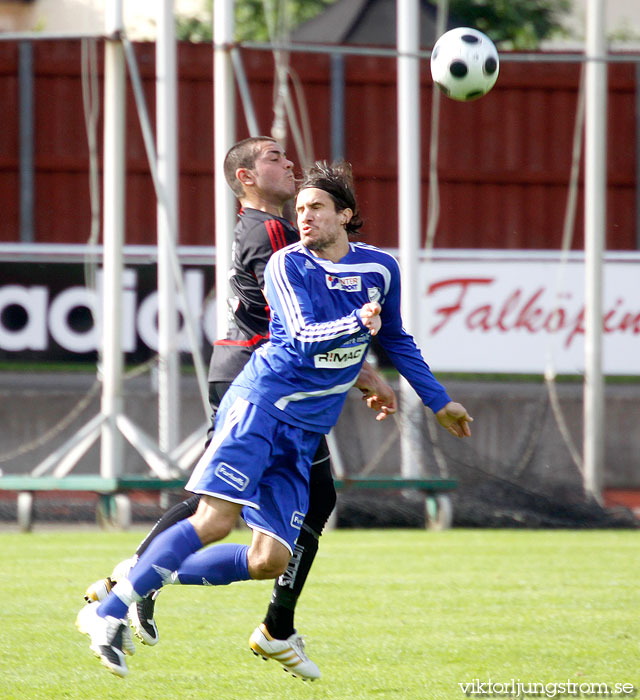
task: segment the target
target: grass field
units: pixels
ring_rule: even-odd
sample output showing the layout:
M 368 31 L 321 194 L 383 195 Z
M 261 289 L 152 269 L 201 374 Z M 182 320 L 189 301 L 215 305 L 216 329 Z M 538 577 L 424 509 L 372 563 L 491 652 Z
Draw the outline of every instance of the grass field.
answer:
M 88 650 L 88 638 L 75 631 L 74 622 L 86 584 L 104 575 L 135 548 L 142 532 L 108 533 L 92 530 L 39 530 L 31 534 L 0 532 L 0 699 L 7 700 L 287 700 L 311 699 L 360 700 L 454 700 L 466 697 L 460 684 L 474 682 L 547 684 L 535 697 L 608 697 L 590 683 L 625 684 L 618 697 L 633 697 L 640 686 L 639 642 L 640 562 L 637 531 L 449 531 L 438 533 L 413 530 L 335 531 L 326 534 L 298 611 L 297 624 L 307 639 L 307 650 L 323 671 L 323 678 L 312 684 L 288 676 L 273 660 L 266 663 L 249 653 L 246 638 L 262 617 L 272 588 L 269 582 L 245 582 L 221 588 L 169 587 L 157 603 L 161 643 L 155 648 L 141 647 L 129 661 L 130 675 L 122 680 L 108 673 Z M 505 688 L 480 686 L 475 697 L 518 697 Z M 553 684 L 576 682 L 573 695 Z M 233 538 L 247 541 L 247 533 L 239 532 Z

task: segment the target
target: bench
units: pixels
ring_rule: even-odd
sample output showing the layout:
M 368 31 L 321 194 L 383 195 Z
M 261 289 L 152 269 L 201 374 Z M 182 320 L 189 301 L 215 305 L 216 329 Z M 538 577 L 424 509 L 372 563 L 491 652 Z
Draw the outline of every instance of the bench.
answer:
M 99 497 L 97 516 L 98 522 L 104 526 L 109 524 L 124 528 L 130 524 L 130 507 L 128 499 L 121 497 L 124 493 L 137 490 L 145 491 L 175 489 L 182 489 L 186 483 L 186 479 L 182 477 L 167 480 L 139 475 L 123 475 L 116 477 L 104 477 L 97 475 L 72 475 L 64 477 L 56 477 L 50 476 L 36 477 L 17 475 L 3 475 L 0 479 L 0 491 L 12 491 L 18 493 L 17 508 L 17 520 L 22 531 L 30 531 L 33 524 L 34 494 L 43 491 L 72 491 L 97 493 Z
M 18 493 L 17 510 L 18 523 L 22 531 L 30 531 L 33 525 L 34 503 L 34 493 L 46 491 L 68 491 L 91 492 L 99 494 L 98 521 L 103 525 L 109 524 L 126 528 L 130 522 L 130 507 L 128 499 L 122 496 L 128 492 L 139 490 L 143 491 L 183 489 L 188 479 L 180 477 L 165 480 L 150 476 L 134 475 L 122 475 L 115 477 L 104 477 L 97 475 L 72 475 L 64 477 L 43 476 L 3 475 L 0 479 L 0 491 L 10 491 Z M 457 488 L 457 482 L 451 479 L 431 478 L 410 478 L 398 476 L 354 476 L 335 479 L 336 490 L 341 491 L 352 489 L 373 489 L 418 490 L 426 495 L 426 522 L 429 529 L 443 529 L 451 526 L 452 514 L 451 503 L 446 493 Z
M 452 503 L 447 493 L 457 489 L 457 481 L 452 479 L 419 477 L 414 478 L 398 476 L 355 476 L 334 479 L 336 490 L 341 491 L 352 489 L 416 490 L 422 492 L 425 496 L 425 520 L 427 528 L 435 530 L 447 529 L 451 526 L 453 518 Z

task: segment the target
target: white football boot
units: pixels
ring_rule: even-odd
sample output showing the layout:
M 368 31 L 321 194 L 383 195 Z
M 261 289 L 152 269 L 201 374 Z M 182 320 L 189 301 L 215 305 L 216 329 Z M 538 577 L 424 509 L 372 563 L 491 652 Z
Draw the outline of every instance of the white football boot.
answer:
M 304 639 L 296 632 L 285 640 L 272 638 L 263 622 L 254 631 L 249 639 L 249 645 L 255 654 L 262 656 L 265 660 L 273 659 L 281 663 L 285 671 L 290 672 L 293 676 L 312 681 L 321 677 L 320 671 L 316 664 L 307 657 L 304 650 Z
M 99 580 L 91 584 L 85 591 L 84 598 L 87 603 L 103 601 L 118 581 L 126 577 L 131 569 L 137 561 L 138 557 L 136 555 L 118 563 L 109 577 Z
M 104 579 L 100 579 L 89 586 L 86 590 L 84 596 L 85 601 L 90 605 L 101 602 L 106 598 L 117 582 L 110 577 Z M 132 656 L 135 652 L 135 645 L 129 627 L 127 626 L 122 635 L 122 643 L 123 651 L 127 654 Z M 157 636 L 157 628 L 156 630 L 156 638 Z
M 125 677 L 129 671 L 125 660 L 123 644 L 125 635 L 129 631 L 126 622 L 110 616 L 100 617 L 97 612 L 98 604 L 92 603 L 83 607 L 78 614 L 75 623 L 77 628 L 80 632 L 89 636 L 91 641 L 90 648 L 106 668 L 119 677 Z

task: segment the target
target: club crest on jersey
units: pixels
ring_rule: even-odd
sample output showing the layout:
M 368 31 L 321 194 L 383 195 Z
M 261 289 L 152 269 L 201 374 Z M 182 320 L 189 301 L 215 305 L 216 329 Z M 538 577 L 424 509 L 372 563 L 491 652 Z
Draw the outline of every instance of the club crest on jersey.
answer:
M 367 290 L 369 301 L 374 302 L 378 302 L 382 295 L 380 287 L 368 287 Z
M 239 491 L 245 490 L 249 483 L 249 477 L 227 463 L 222 462 L 215 468 L 215 474 L 221 479 L 234 488 Z
M 361 276 L 340 277 L 326 273 L 326 281 L 328 289 L 335 289 L 347 292 L 359 292 L 361 289 Z
M 319 354 L 314 356 L 314 363 L 316 368 L 339 369 L 360 363 L 367 348 L 367 345 L 359 345 L 357 346 L 345 347 Z

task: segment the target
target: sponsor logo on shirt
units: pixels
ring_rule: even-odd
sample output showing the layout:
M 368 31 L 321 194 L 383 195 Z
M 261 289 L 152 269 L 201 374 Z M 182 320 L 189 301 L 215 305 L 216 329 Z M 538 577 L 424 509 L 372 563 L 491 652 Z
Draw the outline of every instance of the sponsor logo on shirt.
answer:
M 293 511 L 290 525 L 296 529 L 301 529 L 302 523 L 303 525 L 305 515 L 297 511 Z
M 237 490 L 242 491 L 248 486 L 250 479 L 244 474 L 235 468 L 225 463 L 220 463 L 215 470 L 215 475 Z
M 339 277 L 330 274 L 326 274 L 326 281 L 328 289 L 335 289 L 348 292 L 359 292 L 361 289 L 361 276 Z
M 367 348 L 367 345 L 358 345 L 360 346 L 345 347 L 336 349 L 323 353 L 314 356 L 315 368 L 330 368 L 337 369 L 346 367 L 360 363 Z

